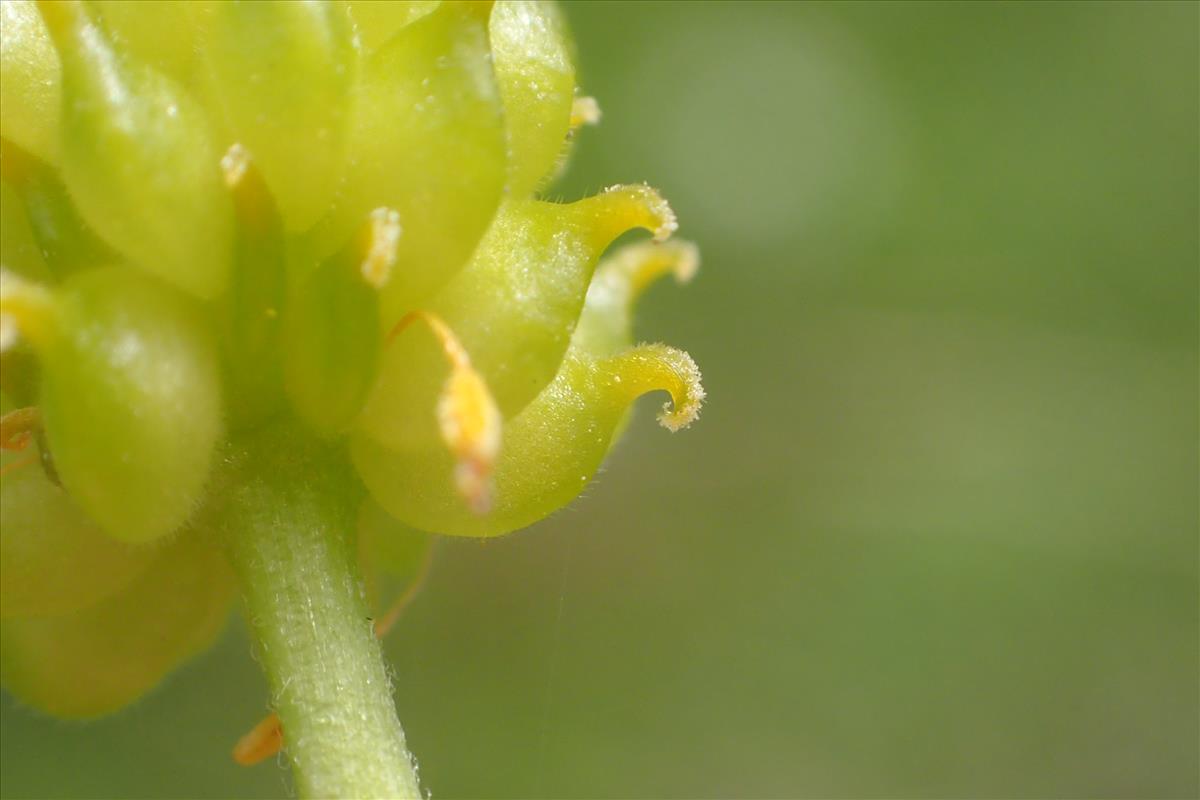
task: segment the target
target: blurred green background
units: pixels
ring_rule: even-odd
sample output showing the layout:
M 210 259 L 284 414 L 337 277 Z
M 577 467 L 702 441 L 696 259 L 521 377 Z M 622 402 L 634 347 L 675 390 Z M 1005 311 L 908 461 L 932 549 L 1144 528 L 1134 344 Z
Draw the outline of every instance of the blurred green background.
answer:
M 645 180 L 665 191 L 706 258 L 699 279 L 684 291 L 664 284 L 643 302 L 639 335 L 687 347 L 703 368 L 711 400 L 697 426 L 674 437 L 653 425 L 652 398 L 586 498 L 545 523 L 500 541 L 446 541 L 428 587 L 388 642 L 400 710 L 427 785 L 439 798 L 752 797 L 1194 797 L 1200 793 L 1198 539 L 1198 106 L 1200 102 L 1197 4 L 856 4 L 580 3 L 566 7 L 579 42 L 583 87 L 606 111 L 601 127 L 584 131 L 571 169 L 555 192 L 573 198 L 616 182 Z M 173 676 L 158 691 L 116 717 L 85 725 L 46 720 L 3 700 L 1 775 L 5 797 L 271 797 L 286 793 L 286 776 L 271 763 L 247 770 L 230 763 L 231 743 L 264 712 L 266 691 L 237 621 L 218 647 Z

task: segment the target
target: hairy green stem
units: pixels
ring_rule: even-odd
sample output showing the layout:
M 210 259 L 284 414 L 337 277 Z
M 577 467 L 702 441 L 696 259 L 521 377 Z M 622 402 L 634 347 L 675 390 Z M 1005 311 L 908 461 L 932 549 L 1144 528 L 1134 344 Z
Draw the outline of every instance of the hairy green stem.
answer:
M 285 433 L 258 438 L 230 460 L 226 505 L 219 516 L 232 559 L 240 577 L 249 621 L 258 643 L 258 655 L 270 683 L 273 705 L 283 725 L 284 744 L 301 798 L 421 797 L 417 778 L 392 701 L 389 679 L 364 597 L 353 545 L 354 504 L 358 494 L 339 471 L 337 455 L 316 447 L 297 453 L 296 438 Z

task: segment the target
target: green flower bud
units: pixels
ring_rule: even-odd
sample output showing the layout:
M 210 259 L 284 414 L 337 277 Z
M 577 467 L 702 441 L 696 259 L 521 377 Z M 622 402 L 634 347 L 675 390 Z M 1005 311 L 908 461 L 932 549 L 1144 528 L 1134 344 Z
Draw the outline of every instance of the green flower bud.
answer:
M 4 110 L 0 118 L 0 135 L 48 162 L 57 164 L 59 159 L 60 95 L 60 70 L 59 59 L 34 0 L 5 0 L 0 6 L 0 105 Z
M 505 427 L 500 457 L 495 469 L 494 506 L 487 515 L 472 514 L 449 482 L 437 478 L 452 471 L 452 457 L 439 447 L 393 451 L 367 435 L 356 435 L 351 443 L 354 463 L 375 500 L 394 517 L 417 529 L 453 535 L 495 536 L 530 525 L 573 500 L 594 475 L 623 424 L 628 407 L 640 394 L 663 389 L 672 397 L 659 419 L 670 431 L 684 427 L 695 418 L 704 397 L 699 371 L 687 353 L 657 344 L 631 347 L 630 308 L 644 287 L 657 276 L 672 270 L 683 280 L 691 276 L 697 262 L 694 246 L 669 245 L 639 246 L 619 252 L 600 269 L 568 353 L 552 383 Z
M 127 267 L 113 267 L 78 273 L 52 293 L 10 278 L 5 281 L 0 313 L 14 317 L 22 333 L 31 341 L 40 360 L 42 381 L 39 399 L 49 446 L 64 486 L 83 510 L 113 537 L 128 541 L 147 541 L 174 531 L 190 514 L 201 495 L 220 430 L 220 388 L 215 347 L 202 317 L 185 296 Z
M 231 572 L 221 553 L 194 534 L 182 536 L 157 552 L 152 562 L 123 590 L 80 611 L 57 616 L 6 618 L 0 622 L 0 674 L 7 689 L 21 701 L 59 717 L 94 717 L 116 710 L 150 690 L 174 667 L 209 646 L 224 626 L 235 587 Z
M 134 699 L 217 633 L 229 602 L 229 567 L 201 538 L 202 525 L 233 535 L 225 515 L 270 522 L 289 508 L 242 508 L 257 503 L 306 504 L 342 519 L 363 498 L 357 526 L 364 575 L 398 600 L 376 620 L 376 633 L 386 632 L 428 570 L 436 533 L 490 537 L 530 524 L 568 503 L 596 472 L 641 393 L 665 389 L 672 400 L 660 418 L 672 430 L 693 420 L 703 397 L 696 366 L 684 352 L 658 344 L 633 346 L 631 308 L 645 285 L 669 270 L 685 278 L 697 263 L 693 246 L 665 241 L 677 227 L 666 201 L 646 186 L 620 186 L 571 204 L 543 202 L 534 195 L 560 168 L 576 127 L 599 118 L 594 100 L 576 96 L 573 44 L 555 5 L 537 2 L 279 2 L 6 1 L 0 5 L 0 100 L 0 390 L 21 407 L 0 419 L 0 677 L 19 698 L 51 713 L 73 717 L 103 713 Z M 320 487 L 287 479 L 292 494 L 242 489 L 298 453 L 307 453 L 301 473 L 334 461 Z M 279 717 L 261 723 L 237 751 L 244 764 L 269 756 L 287 739 Z M 649 230 L 656 242 L 626 247 L 596 267 L 607 246 L 634 227 Z
M 508 196 L 516 199 L 529 195 L 552 170 L 562 150 L 569 129 L 575 86 L 575 70 L 565 22 L 555 4 L 528 0 L 502 0 L 493 7 L 489 29 L 497 82 L 504 105 L 508 143 Z
M 84 217 L 100 236 L 144 269 L 202 298 L 214 298 L 226 287 L 231 231 L 229 199 L 220 179 L 219 160 L 201 108 L 171 80 L 147 66 L 117 52 L 80 0 L 48 0 L 39 5 L 62 61 L 62 138 L 64 178 Z
M 383 206 L 397 211 L 404 232 L 398 243 L 395 269 L 383 291 L 383 319 L 388 324 L 418 305 L 465 263 L 496 209 L 503 185 L 505 171 L 503 118 L 492 72 L 485 23 L 479 14 L 483 4 L 444 2 L 434 11 L 403 28 L 364 61 L 355 94 L 355 112 L 348 146 L 346 179 L 335 212 L 314 230 L 311 245 L 321 258 L 339 249 L 370 211 Z
M 637 227 L 652 231 L 657 239 L 667 238 L 676 227 L 674 214 L 658 194 L 645 186 L 623 186 L 568 205 L 531 200 L 512 201 L 503 205 L 468 265 L 428 305 L 454 331 L 489 386 L 504 417 L 511 417 L 533 399 L 552 379 L 561 362 L 581 310 L 593 270 L 603 250 L 620 234 Z M 359 421 L 364 431 L 390 448 L 424 447 L 438 439 L 432 412 L 448 371 L 444 360 L 427 335 L 414 333 L 397 338 L 385 351 L 378 381 Z
M 250 151 L 276 201 L 288 230 L 301 231 L 311 226 L 330 206 L 343 162 L 345 137 L 357 56 L 352 44 L 351 22 L 337 5 L 309 1 L 303 2 L 225 2 L 217 5 L 202 45 L 214 78 L 215 91 L 225 110 L 232 135 Z

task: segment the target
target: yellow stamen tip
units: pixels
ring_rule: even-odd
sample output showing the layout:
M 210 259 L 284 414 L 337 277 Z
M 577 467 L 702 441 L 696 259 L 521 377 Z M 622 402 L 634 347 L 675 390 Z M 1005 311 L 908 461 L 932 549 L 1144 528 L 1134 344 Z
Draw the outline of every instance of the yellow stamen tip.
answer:
M 501 447 L 502 417 L 486 381 L 472 365 L 468 355 L 452 331 L 441 318 L 431 312 L 419 310 L 411 312 L 399 321 L 388 336 L 389 341 L 418 319 L 426 323 L 438 339 L 451 369 L 440 395 L 436 411 L 438 424 L 442 439 L 456 460 L 454 477 L 457 489 L 476 513 L 487 513 L 491 507 L 491 475 Z
M 593 126 L 599 123 L 602 117 L 602 112 L 595 98 L 590 96 L 582 96 L 574 98 L 570 114 L 569 127 L 573 131 L 585 125 Z
M 239 143 L 234 143 L 220 160 L 223 179 L 227 188 L 234 189 L 242 182 L 250 163 L 249 152 Z
M 385 207 L 373 209 L 369 216 L 366 250 L 361 266 L 362 275 L 366 282 L 377 289 L 383 288 L 389 280 L 396 259 L 399 240 L 402 233 L 399 212 Z

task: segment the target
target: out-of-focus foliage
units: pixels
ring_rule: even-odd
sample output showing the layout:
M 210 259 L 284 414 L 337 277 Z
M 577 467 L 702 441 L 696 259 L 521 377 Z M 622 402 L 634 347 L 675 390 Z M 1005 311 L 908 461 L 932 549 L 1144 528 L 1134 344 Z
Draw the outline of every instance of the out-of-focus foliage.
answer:
M 595 4 L 565 8 L 579 45 L 580 83 L 606 111 L 555 192 L 579 197 L 615 180 L 645 179 L 664 190 L 704 250 L 706 267 L 685 296 L 666 287 L 649 292 L 637 338 L 683 340 L 703 366 L 712 404 L 688 438 L 628 437 L 586 500 L 525 533 L 487 543 L 445 540 L 428 587 L 391 636 L 400 715 L 421 761 L 421 778 L 439 797 L 756 796 L 1195 796 L 1198 791 L 1197 415 L 1198 15 L 1195 4 Z M 87 728 L 48 722 L 4 700 L 0 772 L 4 796 L 159 795 L 186 784 L 195 797 L 270 796 L 284 792 L 276 770 L 243 771 L 228 762 L 228 745 L 261 714 L 264 693 L 243 641 L 235 634 L 131 709 Z M 655 424 L 646 407 L 633 426 Z

